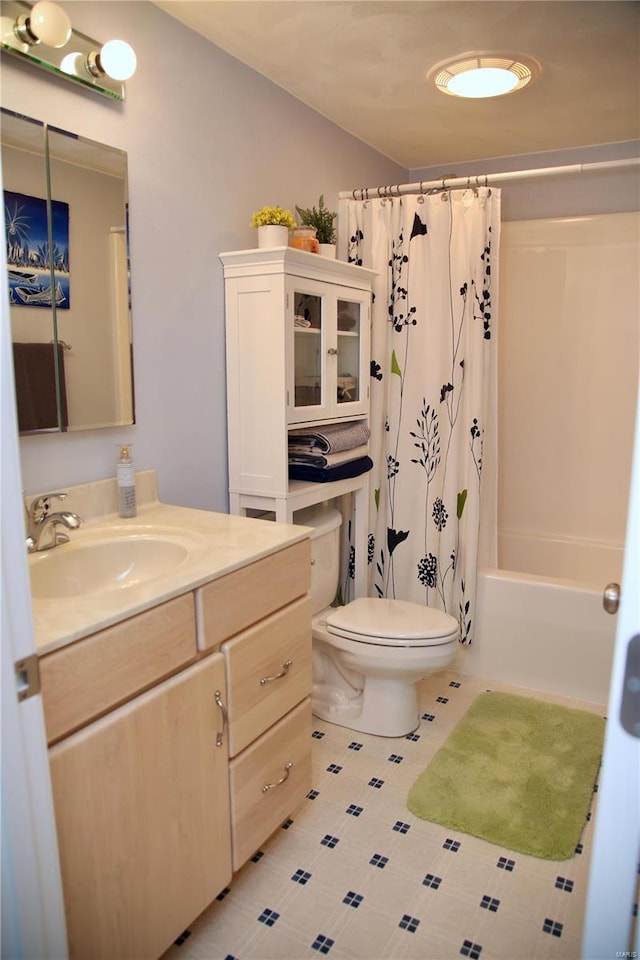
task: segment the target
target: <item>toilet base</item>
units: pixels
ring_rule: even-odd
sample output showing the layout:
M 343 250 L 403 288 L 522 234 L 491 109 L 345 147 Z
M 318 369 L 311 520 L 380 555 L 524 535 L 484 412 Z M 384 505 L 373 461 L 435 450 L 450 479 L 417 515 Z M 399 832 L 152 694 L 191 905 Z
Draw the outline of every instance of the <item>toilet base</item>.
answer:
M 356 697 L 333 702 L 323 694 L 323 684 L 314 684 L 312 699 L 312 711 L 315 716 L 323 720 L 361 732 L 379 736 L 394 737 L 406 736 L 416 730 L 420 723 L 415 683 L 410 681 L 396 680 L 368 676 L 363 691 Z

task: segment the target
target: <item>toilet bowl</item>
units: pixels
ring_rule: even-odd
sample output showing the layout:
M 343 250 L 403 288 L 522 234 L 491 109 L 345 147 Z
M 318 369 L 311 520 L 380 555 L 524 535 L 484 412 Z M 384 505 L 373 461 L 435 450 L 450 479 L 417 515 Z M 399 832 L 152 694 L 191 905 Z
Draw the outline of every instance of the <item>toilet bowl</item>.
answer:
M 359 731 L 381 736 L 397 737 L 407 735 L 418 727 L 419 717 L 415 684 L 429 673 L 446 668 L 455 658 L 459 628 L 456 620 L 442 611 L 411 602 L 391 599 L 359 598 L 339 607 L 330 607 L 338 584 L 340 513 L 327 507 L 303 512 L 295 521 L 312 527 L 312 595 L 314 616 L 312 622 L 313 652 L 313 679 L 312 712 L 319 718 Z

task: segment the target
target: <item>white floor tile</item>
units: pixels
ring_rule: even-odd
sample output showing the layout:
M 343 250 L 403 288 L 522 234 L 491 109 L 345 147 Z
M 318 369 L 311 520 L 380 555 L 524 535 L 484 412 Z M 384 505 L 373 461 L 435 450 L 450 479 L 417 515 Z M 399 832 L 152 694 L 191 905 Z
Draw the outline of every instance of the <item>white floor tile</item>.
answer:
M 165 954 L 164 960 L 300 960 L 327 956 L 334 960 L 444 960 L 467 956 L 477 960 L 575 960 L 579 955 L 593 823 L 588 821 L 582 838 L 583 850 L 567 861 L 557 863 L 529 857 L 416 818 L 406 808 L 407 791 L 477 696 L 489 689 L 509 690 L 603 713 L 600 707 L 445 672 L 427 678 L 419 687 L 421 721 L 418 730 L 408 738 L 377 738 L 314 719 L 313 762 L 315 799 L 308 798 L 292 815 L 288 829 L 279 829 L 234 879 L 229 890 L 191 926 L 188 937 Z

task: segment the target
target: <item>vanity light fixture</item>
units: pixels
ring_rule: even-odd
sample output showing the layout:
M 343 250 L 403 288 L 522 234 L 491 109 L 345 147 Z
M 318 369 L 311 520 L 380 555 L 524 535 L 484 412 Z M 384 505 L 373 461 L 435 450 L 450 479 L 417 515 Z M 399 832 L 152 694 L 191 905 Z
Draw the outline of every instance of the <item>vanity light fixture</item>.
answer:
M 2 0 L 1 33 L 1 50 L 66 79 L 80 84 L 112 99 L 125 100 L 124 81 L 132 76 L 136 68 L 136 56 L 131 46 L 123 40 L 111 40 L 103 44 L 73 29 L 65 11 L 52 0 L 40 0 L 34 5 L 18 0 Z
M 517 54 L 511 55 L 499 53 L 467 53 L 450 60 L 441 62 L 429 71 L 428 76 L 440 91 L 453 96 L 476 99 L 496 97 L 522 89 L 540 74 L 540 65 L 531 57 Z

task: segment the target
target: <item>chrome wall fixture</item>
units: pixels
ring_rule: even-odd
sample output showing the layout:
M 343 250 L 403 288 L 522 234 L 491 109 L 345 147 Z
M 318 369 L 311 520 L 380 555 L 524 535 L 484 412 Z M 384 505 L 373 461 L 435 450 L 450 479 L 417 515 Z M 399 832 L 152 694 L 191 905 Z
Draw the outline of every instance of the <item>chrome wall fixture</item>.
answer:
M 0 22 L 2 52 L 14 56 L 66 79 L 84 86 L 112 99 L 125 100 L 124 81 L 132 76 L 136 67 L 136 56 L 130 45 L 122 40 L 114 39 L 102 44 L 73 29 L 69 17 L 62 7 L 50 0 L 41 0 L 33 5 L 19 0 L 2 1 Z

